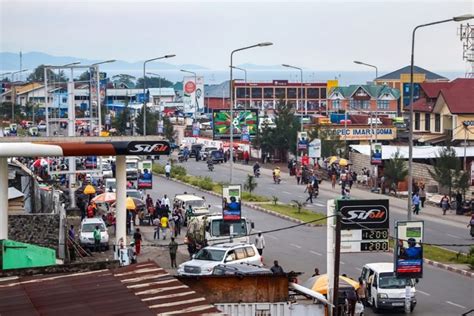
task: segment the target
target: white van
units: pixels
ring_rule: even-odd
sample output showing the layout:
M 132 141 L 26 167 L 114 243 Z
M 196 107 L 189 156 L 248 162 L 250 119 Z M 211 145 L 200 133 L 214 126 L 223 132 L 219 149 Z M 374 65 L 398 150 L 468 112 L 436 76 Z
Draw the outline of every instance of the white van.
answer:
M 366 298 L 369 305 L 371 305 L 376 312 L 381 309 L 397 309 L 404 308 L 405 304 L 405 288 L 408 283 L 411 289 L 411 312 L 415 307 L 417 302 L 416 297 L 415 282 L 411 279 L 406 279 L 396 278 L 394 270 L 394 264 L 392 263 L 382 262 L 384 263 L 371 263 L 364 265 L 361 273 L 361 277 L 366 285 Z

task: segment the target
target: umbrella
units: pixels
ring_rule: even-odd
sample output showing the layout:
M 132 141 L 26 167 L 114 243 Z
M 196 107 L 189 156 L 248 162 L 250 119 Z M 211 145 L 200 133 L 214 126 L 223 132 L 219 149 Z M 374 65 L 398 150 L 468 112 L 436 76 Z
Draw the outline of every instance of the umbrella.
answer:
M 341 158 L 340 160 L 339 158 L 338 164 L 341 166 L 346 166 L 352 164 L 349 160 Z
M 339 158 L 335 156 L 332 156 L 328 158 L 327 161 L 329 165 L 333 164 L 334 162 L 335 161 Z
M 313 290 L 324 295 L 327 294 L 328 286 L 328 278 L 327 274 L 322 274 L 324 275 L 320 275 L 313 277 L 309 278 L 306 282 L 303 283 L 303 286 Z M 358 289 L 360 284 L 356 281 L 344 276 L 339 276 L 339 289 L 346 288 L 351 288 Z
M 83 193 L 88 195 L 92 195 L 96 193 L 96 192 L 95 188 L 91 185 L 87 185 L 84 189 Z
M 141 208 L 143 208 L 145 205 L 143 201 L 139 199 L 130 197 L 127 197 L 126 200 L 126 209 L 131 210 L 135 210 Z
M 98 195 L 92 199 L 93 202 L 100 203 L 111 203 L 116 201 L 116 193 L 111 192 L 107 192 L 99 195 Z

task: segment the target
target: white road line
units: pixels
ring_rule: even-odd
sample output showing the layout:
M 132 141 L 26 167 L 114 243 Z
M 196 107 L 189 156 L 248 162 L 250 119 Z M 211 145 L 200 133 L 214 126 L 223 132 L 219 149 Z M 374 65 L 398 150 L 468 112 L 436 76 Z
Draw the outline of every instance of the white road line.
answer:
M 322 206 L 322 207 L 327 205 L 320 203 L 313 203 L 318 206 Z
M 311 249 L 310 253 L 320 256 L 322 256 L 322 254 L 315 251 L 312 251 Z
M 278 240 L 278 238 L 274 236 L 270 235 L 268 235 L 266 236 L 272 239 L 277 240 Z
M 454 238 L 459 239 L 463 239 L 459 236 L 458 236 L 447 233 L 446 235 L 447 235 Z
M 283 193 L 291 195 L 292 193 L 286 191 L 282 191 Z
M 303 247 L 295 244 L 290 244 L 290 245 L 299 249 L 300 249 L 302 248 Z
M 340 260 L 340 264 L 345 265 L 345 262 L 341 261 Z
M 466 307 L 452 302 L 450 301 L 446 301 L 446 303 L 460 308 L 462 309 L 466 309 Z
M 297 196 L 300 198 L 305 198 L 305 196 L 299 195 Z
M 357 267 L 358 268 L 354 268 L 357 269 L 355 270 L 362 271 L 362 269 Z M 417 291 L 418 291 L 418 290 L 417 289 Z
M 418 289 L 416 289 L 416 292 L 419 293 L 423 294 L 427 296 L 431 296 L 432 295 L 428 293 Z

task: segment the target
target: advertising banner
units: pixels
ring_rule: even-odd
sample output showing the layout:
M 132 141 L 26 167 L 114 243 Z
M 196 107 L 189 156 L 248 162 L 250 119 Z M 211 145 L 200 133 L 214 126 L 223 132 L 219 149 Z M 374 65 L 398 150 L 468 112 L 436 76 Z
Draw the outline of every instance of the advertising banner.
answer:
M 382 144 L 380 143 L 372 143 L 371 150 L 371 164 L 374 165 L 380 165 L 382 162 Z
M 424 232 L 424 221 L 396 221 L 396 242 L 394 254 L 395 270 L 397 278 L 422 278 L 423 270 L 423 249 L 422 245 Z
M 195 137 L 199 137 L 200 131 L 200 129 L 199 122 L 194 122 L 192 126 L 192 136 Z
M 143 161 L 139 161 L 138 164 L 139 174 L 137 184 L 138 189 L 152 189 L 152 161 L 150 160 L 145 160 Z
M 201 76 L 193 77 L 195 76 L 186 76 L 183 80 L 183 93 L 184 113 L 193 113 L 203 111 L 204 107 L 204 78 Z
M 308 156 L 311 158 L 321 158 L 321 140 L 319 139 L 314 139 L 309 143 L 308 148 Z
M 305 151 L 308 149 L 309 141 L 307 132 L 299 132 L 297 133 L 297 137 L 298 147 L 297 145 L 298 151 Z
M 253 109 L 251 110 L 235 110 L 233 113 L 233 135 L 234 139 L 244 139 L 248 136 L 243 136 L 247 133 L 250 140 L 257 135 L 258 129 L 258 110 Z M 213 140 L 230 139 L 230 127 L 231 123 L 229 110 L 213 110 L 213 120 L 212 124 L 213 132 Z
M 157 121 L 157 133 L 159 134 L 163 134 L 164 132 L 164 126 L 163 119 L 162 121 L 161 119 Z
M 97 76 L 96 68 L 94 67 L 90 67 L 89 70 L 90 75 L 89 96 L 89 111 L 92 107 L 93 106 L 97 106 L 98 96 L 98 90 L 97 92 L 99 78 Z
M 241 218 L 241 185 L 228 185 L 223 187 L 222 201 L 223 215 L 223 221 L 239 221 Z

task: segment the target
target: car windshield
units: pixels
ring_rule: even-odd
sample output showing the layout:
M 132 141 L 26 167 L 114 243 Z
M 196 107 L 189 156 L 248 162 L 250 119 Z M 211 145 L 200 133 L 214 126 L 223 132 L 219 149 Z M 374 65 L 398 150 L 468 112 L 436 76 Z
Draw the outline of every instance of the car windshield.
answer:
M 211 232 L 212 236 L 217 236 L 215 237 L 224 236 L 229 236 L 230 234 L 230 226 L 234 227 L 233 228 L 233 235 L 236 236 L 246 236 L 247 234 L 247 230 L 246 221 L 242 219 L 240 221 L 234 222 L 224 222 L 224 221 L 220 219 L 221 220 L 213 220 L 212 223 L 211 228 Z
M 139 199 L 141 198 L 140 193 L 141 192 L 135 191 L 127 191 L 127 193 L 126 193 L 128 197 L 138 198 Z
M 192 201 L 187 201 L 186 204 L 187 206 L 191 205 L 194 208 L 198 208 L 205 207 L 205 202 L 202 200 L 190 200 Z
M 225 250 L 211 249 L 205 248 L 201 250 L 195 255 L 194 259 L 200 260 L 213 261 L 222 261 L 226 252 Z
M 381 273 L 379 279 L 379 287 L 383 289 L 394 289 L 405 288 L 407 284 L 407 281 L 409 286 L 413 286 L 412 285 L 411 279 L 406 279 L 396 278 L 395 274 L 393 273 Z
M 115 189 L 116 187 L 116 181 L 106 181 L 106 188 L 108 189 L 110 188 Z
M 111 169 L 111 165 L 109 164 L 103 164 L 102 166 L 103 170 L 110 171 Z
M 95 230 L 95 226 L 99 226 L 101 232 L 105 232 L 106 229 L 105 228 L 104 224 L 92 223 L 86 223 L 82 225 L 82 232 L 93 232 Z
M 135 162 L 126 162 L 126 168 L 129 169 L 134 169 L 134 168 L 136 169 L 137 167 L 137 163 Z

